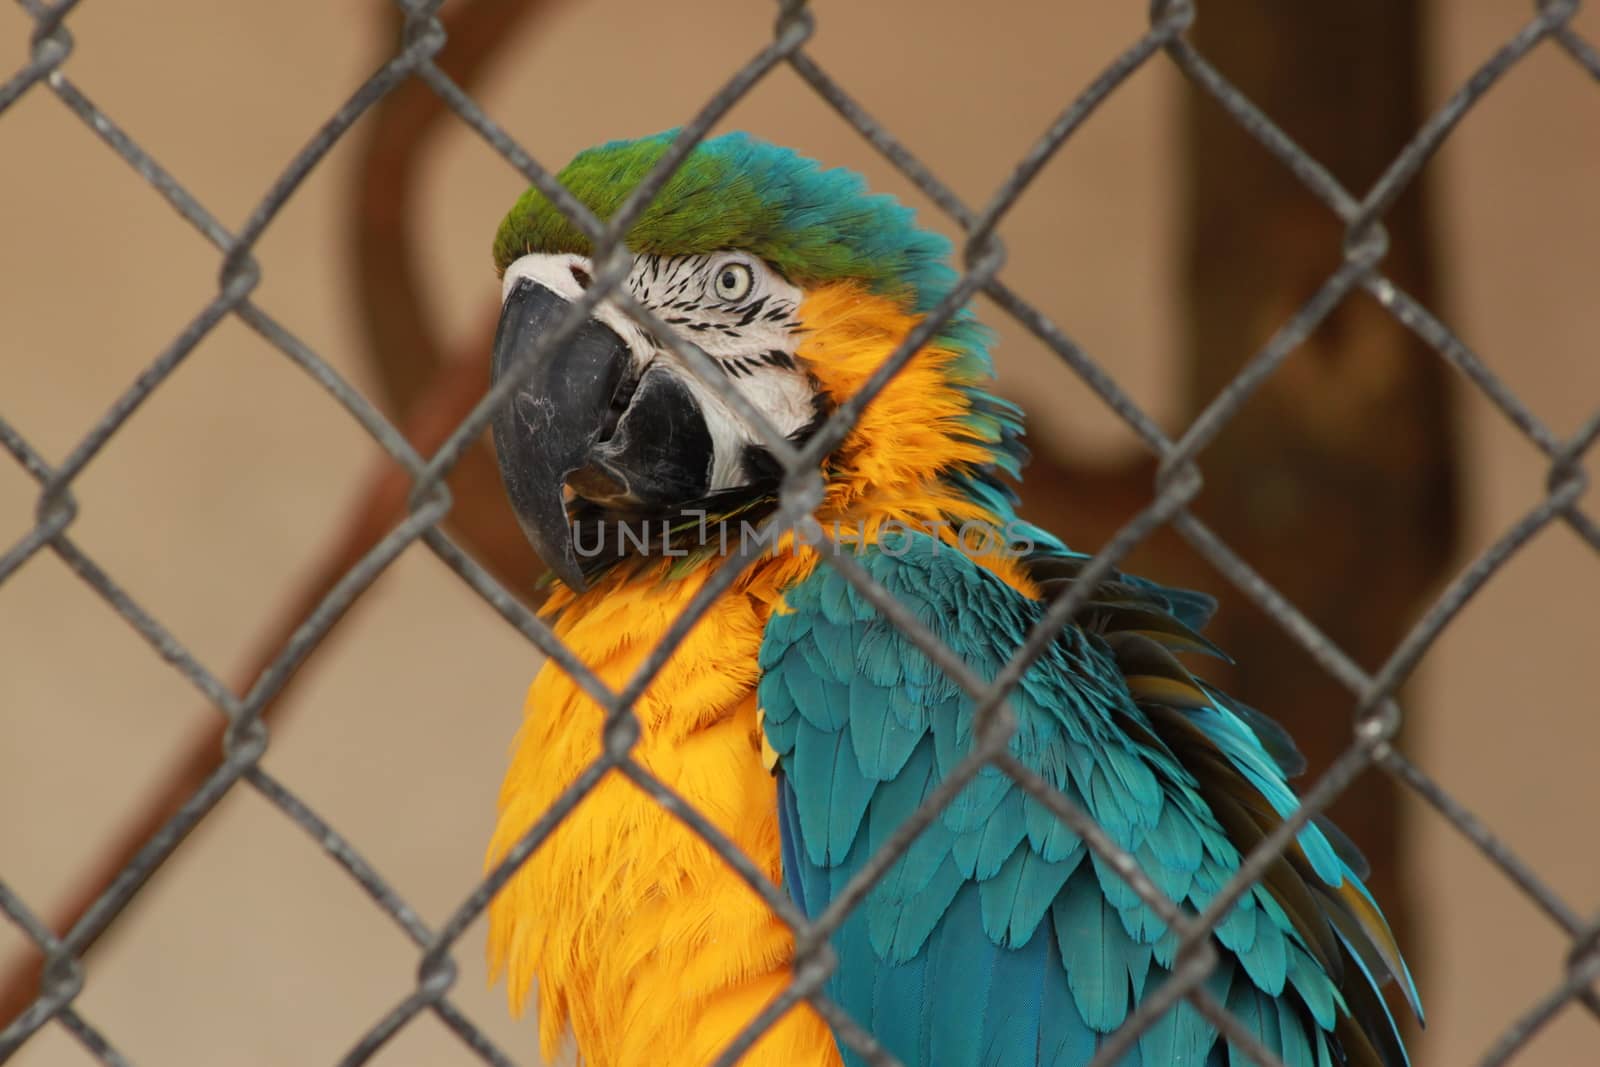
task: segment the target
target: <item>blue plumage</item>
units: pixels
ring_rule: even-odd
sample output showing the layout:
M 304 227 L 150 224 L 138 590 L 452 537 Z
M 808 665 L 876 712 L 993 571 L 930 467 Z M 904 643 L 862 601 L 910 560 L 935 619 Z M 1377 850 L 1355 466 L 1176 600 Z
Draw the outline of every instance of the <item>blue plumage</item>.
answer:
M 1077 617 L 1042 652 L 1009 696 L 1017 717 L 1009 755 L 1087 812 L 1181 910 L 1205 911 L 1251 851 L 1298 807 L 1285 779 L 1304 763 L 1278 724 L 1192 677 L 1177 655 L 1224 655 L 1199 632 L 1216 607 L 1209 597 L 1114 573 L 1087 583 L 1084 557 L 1015 515 L 1011 484 L 1025 462 L 1020 408 L 989 393 L 988 333 L 965 308 L 939 324 L 922 353 L 822 461 L 828 512 L 870 539 L 905 518 L 984 519 L 1024 556 L 1025 593 L 947 543 L 912 531 L 856 551 L 869 574 L 984 679 L 994 679 L 1063 589 L 1083 593 Z M 1108 863 L 1000 770 L 988 766 L 966 781 L 832 934 L 839 962 L 826 991 L 909 1067 L 1081 1067 L 1174 970 L 1179 938 Z M 745 398 L 783 421 L 796 444 L 859 388 L 866 359 L 888 353 L 957 283 L 947 244 L 889 197 L 867 195 L 862 179 L 742 134 L 724 135 L 694 148 L 627 232 L 637 271 L 656 277 L 661 257 L 741 255 L 770 291 L 748 305 L 679 289 L 640 298 L 694 335 L 715 328 L 720 345 L 752 351 L 720 362 L 742 380 L 753 358 L 772 371 Z M 783 884 L 804 913 L 819 916 L 972 752 L 978 727 L 973 701 L 835 571 L 783 568 L 747 587 L 748 610 L 767 620 L 758 659 L 763 728 L 775 758 Z M 1212 935 L 1221 961 L 1206 986 L 1290 1066 L 1405 1067 L 1405 1054 L 1378 986 L 1393 976 L 1416 1007 L 1411 978 L 1361 878 L 1365 864 L 1343 836 L 1318 818 L 1221 917 Z M 583 575 L 679 580 L 710 561 L 707 518 L 724 534 L 782 509 L 778 458 L 726 422 L 696 391 L 686 410 L 703 424 L 682 456 L 651 456 L 638 484 L 603 460 L 571 479 L 542 451 L 538 477 L 519 459 L 529 425 L 496 422 L 496 442 L 520 520 L 537 547 L 563 550 L 559 571 L 574 588 L 571 524 L 662 522 L 661 546 L 621 546 L 579 566 Z M 494 255 L 500 271 L 525 259 L 582 287 L 586 272 L 566 257 L 591 254 L 588 239 L 535 190 L 501 224 Z M 668 134 L 582 152 L 560 177 L 600 218 L 610 218 L 671 143 Z M 1182 1002 L 1127 1051 L 1122 1067 L 1217 1067 L 1242 1063 L 1240 1050 Z M 557 412 L 579 440 L 620 448 L 626 426 L 677 425 L 654 389 L 614 390 L 608 410 Z M 673 362 L 608 328 L 608 364 L 625 383 Z M 724 678 L 700 678 L 690 687 L 723 714 L 750 680 L 746 658 L 733 656 Z M 678 468 L 693 501 L 641 487 Z M 771 862 L 766 822 L 740 842 Z M 518 399 L 569 410 L 532 381 Z M 766 306 L 780 279 L 800 290 L 799 300 Z M 544 352 L 550 367 L 580 364 L 572 352 Z M 582 593 L 554 609 L 584 611 Z M 670 433 L 650 449 L 676 450 Z M 692 527 L 703 543 L 684 551 Z
M 1113 869 L 1000 771 L 986 767 L 912 844 L 834 937 L 841 964 L 826 991 L 910 1067 L 1079 1067 L 1173 967 L 1177 939 Z M 1265 716 L 1205 692 L 1179 709 L 1140 698 L 1142 662 L 1165 663 L 1141 644 L 1169 617 L 1178 629 L 1205 623 L 1210 600 L 1119 575 L 1106 596 L 1127 598 L 1126 635 L 1074 625 L 1046 650 L 1012 695 L 1020 722 L 1011 753 L 1086 809 L 1167 895 L 1194 912 L 1202 910 L 1237 868 L 1255 825 L 1288 815 L 1297 803 L 1283 777 L 1298 755 Z M 974 743 L 972 702 L 826 566 L 791 591 L 765 632 L 760 690 L 768 740 L 778 755 L 785 881 L 798 904 L 813 917 L 945 777 Z M 1383 953 L 1352 942 L 1351 914 L 1326 918 L 1341 888 L 1365 894 L 1339 842 L 1312 824 L 1272 884 L 1257 886 L 1240 899 L 1215 931 L 1222 958 L 1211 987 L 1288 1067 L 1354 1062 L 1403 1067 L 1388 1013 L 1355 1021 L 1347 983 L 1363 983 L 1372 1003 Z M 858 559 L 983 677 L 992 678 L 1043 609 L 964 556 L 912 536 L 908 551 L 859 550 Z M 1127 1064 L 1198 1067 L 1247 1062 L 1198 1012 L 1184 1002 L 1141 1037 Z M 1069 581 L 1083 558 L 1044 542 L 1039 573 Z M 1174 630 L 1172 641 L 1189 650 L 1201 646 Z M 1286 877 L 1315 887 L 1285 893 Z

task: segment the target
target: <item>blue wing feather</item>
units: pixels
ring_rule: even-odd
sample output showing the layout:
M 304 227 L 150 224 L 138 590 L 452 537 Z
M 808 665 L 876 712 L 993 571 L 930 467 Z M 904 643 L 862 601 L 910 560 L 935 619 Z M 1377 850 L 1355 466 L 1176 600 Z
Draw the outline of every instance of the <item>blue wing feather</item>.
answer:
M 990 955 L 994 960 L 993 977 L 980 1037 L 983 1054 L 980 1063 L 999 1065 L 1029 1062 L 1035 1055 L 1040 1027 L 1040 991 L 1046 976 L 1048 953 L 1045 936 L 1036 936 L 1015 949 L 995 953 L 992 942 L 985 937 L 986 944 L 973 946 L 968 950 Z M 964 892 L 970 895 L 975 886 L 969 885 Z
M 1140 1037 L 1139 1047 L 1147 1063 L 1154 1064 L 1205 1065 L 1212 1062 L 1211 1052 L 1216 1042 L 1216 1029 L 1188 1000 L 1180 1000 Z
M 1066 882 L 1081 861 L 1084 853 L 1082 849 L 1066 860 L 1050 861 L 1026 845 L 1019 844 L 994 878 L 978 883 L 983 927 L 993 942 L 1008 947 L 1019 947 L 1030 938 Z
M 922 832 L 833 936 L 840 963 L 825 991 L 908 1067 L 1080 1067 L 1141 998 L 1170 978 L 1177 940 L 1109 864 L 1088 853 L 1078 836 L 996 768 L 984 768 Z M 786 595 L 786 608 L 767 624 L 759 694 L 769 743 L 777 751 L 784 882 L 801 909 L 814 917 L 951 772 L 973 745 L 973 705 L 931 662 L 832 571 L 823 567 Z M 1075 625 L 1043 653 L 1011 696 L 1019 720 L 1011 754 L 1090 813 L 1116 844 L 1132 853 L 1159 889 L 1188 909 L 1202 910 L 1239 866 L 1241 849 L 1212 811 L 1195 758 L 1227 773 L 1234 803 L 1265 819 L 1286 816 L 1297 802 L 1283 779 L 1293 748 L 1271 720 L 1218 695 L 1173 709 L 1139 703 L 1107 642 Z M 1386 967 L 1381 950 L 1352 942 L 1363 930 L 1352 910 L 1335 943 L 1356 959 L 1340 980 L 1325 971 L 1280 900 L 1260 885 L 1239 899 L 1216 929 L 1221 961 L 1210 982 L 1288 1067 L 1319 1067 L 1348 1059 L 1335 1031 L 1350 1020 L 1338 980 L 1378 984 L 1361 955 Z M 982 676 L 992 679 L 1043 609 L 958 553 L 915 542 L 905 552 L 859 551 L 862 564 Z M 1125 1059 L 1127 1067 L 1219 1067 L 1239 1054 L 1184 1000 Z M 1136 598 L 1143 626 L 1157 607 L 1196 629 L 1213 610 L 1209 599 L 1117 575 L 1108 612 Z M 1357 880 L 1347 843 L 1312 823 L 1298 837 L 1304 871 L 1331 892 Z M 1079 557 L 1043 539 L 1057 580 L 1073 581 Z
M 862 707 L 861 719 L 848 732 L 861 773 L 874 781 L 886 781 L 898 775 L 923 735 L 922 731 L 903 722 L 890 702 L 881 699 L 882 687 L 871 682 L 865 674 L 859 674 L 851 682 L 849 707 Z
M 834 867 L 843 860 L 855 837 L 877 784 L 861 772 L 846 732 L 827 733 L 803 727 L 798 734 L 793 758 L 797 777 L 806 782 L 825 783 L 825 804 L 803 806 L 802 815 L 811 814 L 815 821 L 810 823 L 802 817 L 801 830 L 806 839 L 808 855 L 813 862 Z
M 897 828 L 911 817 L 924 797 L 939 781 L 934 768 L 931 744 L 925 740 L 913 754 L 901 775 L 879 787 L 869 808 L 868 823 L 869 851 L 875 851 L 883 847 Z M 912 843 L 907 851 L 879 884 L 899 896 L 905 896 L 927 885 L 950 852 L 955 836 L 936 818 Z
M 1046 970 L 1041 979 L 1040 1006 L 1040 1032 L 1038 1037 L 1036 1062 L 1042 1067 L 1075 1067 L 1090 1061 L 1101 1039 L 1083 1020 L 1072 1001 L 1066 978 L 1065 968 L 1053 933 L 1047 930 L 1039 930 L 1035 936 L 1046 944 Z M 1129 1056 L 1120 1067 L 1141 1067 L 1143 1057 Z
M 1081 1017 L 1096 1032 L 1109 1033 L 1122 1023 L 1131 1007 L 1131 976 L 1126 951 L 1132 944 L 1114 909 L 1101 891 L 1097 880 L 1089 871 L 1081 871 L 1071 879 L 1052 907 L 1055 934 L 1075 1004 Z
M 870 1031 L 887 1049 L 915 1051 L 906 1061 L 912 1063 L 930 1060 L 932 1020 L 926 1011 L 920 1009 L 925 1000 L 929 956 L 925 953 L 877 968 L 873 987 Z
M 976 1005 L 987 1005 L 996 989 L 1001 997 L 1018 994 L 1013 979 L 1008 973 L 997 976 L 996 968 L 1001 956 L 989 950 L 980 922 L 975 922 L 971 885 L 958 894 L 947 916 L 934 933 L 928 951 L 930 971 L 924 1006 L 925 1015 L 932 1021 L 931 1046 L 940 1049 L 941 1058 L 952 1067 L 979 1067 L 984 1046 L 984 1029 L 970 1024 Z
M 1029 796 L 1024 801 L 1025 828 L 1030 848 L 1048 861 L 1058 861 L 1081 855 L 1085 847 L 1080 837 L 1048 809 L 1043 802 Z

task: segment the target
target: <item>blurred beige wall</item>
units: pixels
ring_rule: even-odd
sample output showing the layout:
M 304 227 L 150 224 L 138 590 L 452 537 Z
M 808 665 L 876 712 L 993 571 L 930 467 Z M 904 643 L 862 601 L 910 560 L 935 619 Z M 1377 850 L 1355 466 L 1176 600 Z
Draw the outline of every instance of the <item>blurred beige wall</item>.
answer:
M 73 538 L 211 668 L 229 681 L 343 519 L 380 454 L 329 397 L 243 325 L 229 320 L 207 339 L 79 478 Z M 416 951 L 307 837 L 247 788 L 237 789 L 178 852 L 90 962 L 80 1010 L 141 1065 L 330 1063 L 413 986 Z M 335 825 L 436 926 L 476 883 L 501 768 L 537 658 L 527 645 L 423 548 L 413 547 L 381 578 L 313 663 L 264 765 Z M 52 96 L 37 88 L 0 118 L 0 412 L 54 463 L 214 292 L 219 257 Z M 1568 434 L 1599 404 L 1600 86 L 1544 47 L 1473 112 L 1424 175 L 1437 191 L 1449 320 L 1558 434 Z M 1594 822 L 1600 797 L 1600 707 L 1586 675 L 1596 647 L 1600 565 L 1569 530 L 1550 528 L 1496 578 L 1429 654 L 1406 752 L 1471 808 L 1579 911 L 1593 914 L 1600 892 Z M 45 913 L 166 769 L 169 753 L 214 711 L 48 551 L 0 589 L 0 877 Z M 237 228 L 281 167 L 385 55 L 372 2 L 168 0 L 160 5 L 86 4 L 69 21 L 78 44 L 67 74 L 229 226 Z M 970 0 L 819 1 L 814 55 L 969 202 L 981 202 L 1064 101 L 1139 32 L 1144 4 L 1018 2 L 982 15 Z M 1159 415 L 1173 410 L 1176 76 L 1160 61 L 1133 78 L 1068 146 L 1006 222 L 1010 277 Z M 719 0 L 659 4 L 574 1 L 508 47 L 482 100 L 547 165 L 588 144 L 680 124 L 770 31 L 770 6 Z M 1415 860 L 1431 951 L 1415 962 L 1432 1012 L 1421 1067 L 1466 1064 L 1560 978 L 1563 944 L 1548 921 L 1439 817 L 1420 812 Z M 354 151 L 346 141 L 315 171 L 262 241 L 260 303 L 365 389 L 340 237 Z M 519 177 L 463 128 L 444 137 L 432 166 L 425 231 L 431 304 L 459 335 L 493 298 L 487 243 Z M 1541 458 L 1486 401 L 1466 398 L 1471 549 L 1479 551 L 1536 501 L 1544 476 Z M 779 70 L 727 121 L 868 174 L 874 184 L 927 206 L 787 70 Z M 999 357 L 1011 393 L 1042 398 L 1031 432 L 1049 443 L 1104 449 L 1128 437 L 1064 368 L 1009 329 Z M 1435 104 L 1526 17 L 1528 5 L 1461 0 L 1437 5 L 1430 57 Z M 481 979 L 482 925 L 462 941 L 457 1001 L 504 1047 L 531 1063 L 534 1034 Z M 1551 1067 L 1600 1063 L 1600 1023 L 1570 1009 L 1516 1062 Z M 398 1065 L 477 1062 L 427 1016 L 411 1024 L 374 1062 Z M 10 545 L 31 524 L 36 487 L 8 460 L 0 461 L 0 545 Z M 48 1026 L 16 1060 L 27 1067 L 91 1062 L 62 1029 Z M 29 22 L 11 4 L 0 7 L 6 65 L 24 61 Z M 22 948 L 21 935 L 0 922 L 0 959 Z M 1600 17 L 1579 20 L 1599 40 Z

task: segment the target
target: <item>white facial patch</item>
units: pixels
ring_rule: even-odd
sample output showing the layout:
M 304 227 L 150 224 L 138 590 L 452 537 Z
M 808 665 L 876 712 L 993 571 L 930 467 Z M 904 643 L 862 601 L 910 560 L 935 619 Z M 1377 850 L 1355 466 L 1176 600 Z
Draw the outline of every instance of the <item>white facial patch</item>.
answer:
M 799 337 L 798 309 L 803 293 L 756 257 L 734 251 L 676 257 L 637 255 L 626 284 L 632 295 L 685 340 L 699 347 L 722 369 L 730 383 L 787 438 L 813 423 L 817 388 L 794 356 Z M 621 336 L 633 355 L 635 376 L 657 360 L 672 364 L 702 410 L 715 448 L 711 478 L 712 492 L 749 483 L 753 473 L 745 469 L 746 446 L 761 444 L 761 439 L 713 388 L 688 369 L 666 343 L 647 332 L 609 299 L 598 304 L 593 317 Z M 502 302 L 521 278 L 542 285 L 569 302 L 578 300 L 595 272 L 588 258 L 571 254 L 528 254 L 510 263 L 503 276 Z
M 545 287 L 568 302 L 576 302 L 588 286 L 594 268 L 587 258 L 571 254 L 530 254 L 517 259 L 507 267 L 502 280 L 502 304 L 518 281 L 525 279 Z M 637 360 L 642 352 L 649 352 L 651 342 L 644 330 L 610 300 L 600 302 L 591 316 L 612 329 L 625 341 Z M 641 370 L 647 360 L 637 363 Z

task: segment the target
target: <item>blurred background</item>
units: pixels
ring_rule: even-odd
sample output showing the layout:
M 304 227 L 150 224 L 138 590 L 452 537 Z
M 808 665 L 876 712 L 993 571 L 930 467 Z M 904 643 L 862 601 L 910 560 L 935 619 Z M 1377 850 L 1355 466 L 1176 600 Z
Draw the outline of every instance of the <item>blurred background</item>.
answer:
M 1542 497 L 1548 461 L 1474 388 L 1359 295 L 1328 320 L 1203 456 L 1202 516 L 1364 667 L 1374 671 L 1446 582 Z M 1008 283 L 1056 322 L 1174 435 L 1338 264 L 1339 228 L 1329 214 L 1160 56 L 1135 74 L 1067 144 L 1004 222 Z M 344 410 L 252 329 L 230 317 L 205 339 L 77 479 L 74 540 L 205 664 L 243 692 L 331 568 L 394 523 L 405 480 Z M 417 950 L 308 837 L 248 787 L 236 788 L 184 843 L 90 956 L 79 1008 L 139 1064 L 330 1063 L 414 987 Z M 377 581 L 298 675 L 275 715 L 265 766 L 346 836 L 431 925 L 437 926 L 476 885 L 501 772 L 538 653 L 422 545 L 412 545 Z M 369 113 L 313 172 L 255 249 L 264 277 L 253 298 L 404 426 L 424 451 L 479 393 L 496 292 L 488 243 L 524 180 L 416 85 Z M 1475 106 L 1391 215 L 1390 275 L 1436 311 L 1560 438 L 1600 405 L 1600 85 L 1546 42 Z M 0 413 L 52 463 L 58 462 L 215 291 L 220 255 L 42 85 L 0 115 Z M 193 752 L 214 762 L 216 711 L 48 549 L 0 586 L 0 879 L 48 921 L 61 922 Z M 1600 906 L 1600 703 L 1583 673 L 1597 648 L 1595 553 L 1560 522 L 1544 530 L 1489 583 L 1431 649 L 1406 692 L 1400 750 L 1462 803 L 1581 915 Z M 393 49 L 399 22 L 383 3 L 167 1 L 157 5 L 85 4 L 67 22 L 77 42 L 66 75 L 235 231 L 294 153 Z M 1065 103 L 1144 30 L 1144 4 L 1020 0 L 985 11 L 956 0 L 819 1 L 811 55 L 969 204 L 980 206 Z M 589 143 L 681 125 L 772 32 L 770 6 L 722 0 L 684 2 L 452 0 L 455 33 L 441 58 L 500 124 L 552 170 Z M 1473 0 L 1285 5 L 1214 0 L 1190 39 L 1350 188 L 1364 191 L 1419 124 L 1524 23 L 1529 5 Z M 1378 896 L 1396 917 L 1431 1015 L 1415 1059 L 1423 1067 L 1470 1063 L 1560 978 L 1568 940 L 1440 814 L 1368 771 L 1337 810 L 1374 857 Z M 1045 347 L 985 305 L 999 331 L 1002 388 L 1027 406 L 1037 459 L 1025 502 L 1078 547 L 1093 550 L 1149 498 L 1152 471 L 1135 436 Z M 1223 639 L 1246 663 L 1229 681 L 1243 698 L 1289 720 L 1319 767 L 1349 738 L 1352 703 L 1174 536 L 1163 535 L 1134 556 L 1138 569 L 1221 592 Z M 780 66 L 724 121 L 865 173 L 951 235 L 954 229 L 791 71 Z M 454 533 L 498 574 L 526 591 L 531 568 L 478 451 L 458 474 Z M 456 1000 L 503 1048 L 532 1063 L 535 1034 L 481 978 L 481 923 L 461 941 Z M 1600 1062 L 1600 1022 L 1570 1007 L 1515 1062 L 1552 1067 Z M 439 1022 L 420 1016 L 374 1058 L 385 1065 L 477 1062 Z M 7 1016 L 33 996 L 37 954 L 16 927 L 0 921 L 0 998 Z M 0 462 L 0 547 L 32 527 L 38 486 L 10 460 Z M 15 1059 L 28 1067 L 92 1062 L 65 1030 L 50 1024 Z M 25 62 L 31 19 L 0 7 L 8 64 Z M 1589 10 L 1574 25 L 1600 40 L 1600 16 Z

